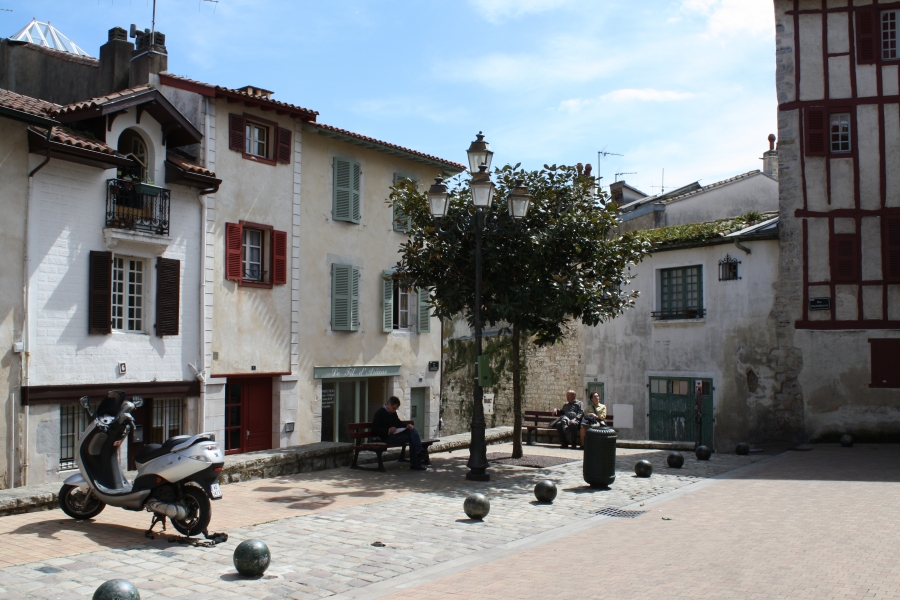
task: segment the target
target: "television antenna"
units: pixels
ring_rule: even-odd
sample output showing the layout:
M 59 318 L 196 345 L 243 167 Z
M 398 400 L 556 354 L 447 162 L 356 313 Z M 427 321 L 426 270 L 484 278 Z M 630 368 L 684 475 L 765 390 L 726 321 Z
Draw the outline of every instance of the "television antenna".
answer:
M 660 190 L 660 194 L 664 194 L 665 193 L 665 189 L 664 178 L 665 177 L 664 173 L 665 171 L 663 167 L 662 172 L 661 186 L 649 186 L 652 188 L 659 188 Z
M 202 6 L 203 1 L 204 2 L 209 2 L 214 4 L 214 15 L 216 10 L 219 0 L 199 0 L 198 5 L 198 12 Z
M 605 145 L 602 150 L 598 151 L 598 159 L 597 178 L 599 179 L 601 176 L 601 162 L 606 160 L 607 156 L 624 156 L 624 155 L 617 153 L 607 151 L 606 149 L 609 145 Z
M 633 174 L 637 174 L 637 172 L 619 172 L 615 173 L 615 181 L 618 181 L 619 177 L 619 176 L 624 175 Z

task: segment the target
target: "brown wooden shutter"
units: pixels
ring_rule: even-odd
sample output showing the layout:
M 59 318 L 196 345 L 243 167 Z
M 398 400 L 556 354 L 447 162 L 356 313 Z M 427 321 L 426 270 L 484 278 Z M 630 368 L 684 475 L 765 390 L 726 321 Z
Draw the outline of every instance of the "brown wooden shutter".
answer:
M 821 107 L 806 107 L 805 112 L 805 154 L 808 156 L 824 156 L 828 154 L 827 149 L 828 136 L 827 135 L 827 113 L 825 108 Z
M 278 145 L 277 150 L 277 159 L 279 163 L 290 164 L 292 151 L 291 144 L 291 130 L 285 128 L 277 127 L 277 141 Z
M 883 218 L 883 246 L 884 250 L 883 263 L 883 275 L 885 280 L 892 281 L 900 281 L 900 215 L 895 216 L 887 216 Z
M 112 252 L 91 251 L 89 258 L 89 301 L 88 312 L 89 334 L 111 334 L 111 316 Z
M 886 339 L 869 339 L 871 350 L 871 381 L 869 387 L 894 388 L 900 387 L 900 339 Z
M 831 272 L 832 280 L 836 282 L 855 282 L 859 280 L 859 257 L 858 253 L 859 239 L 857 235 L 853 234 L 838 234 L 833 236 L 831 247 Z
M 156 336 L 179 335 L 180 280 L 180 260 L 165 258 L 157 258 L 156 325 Z
M 229 149 L 243 153 L 245 150 L 245 133 L 246 123 L 245 118 L 241 115 L 233 114 L 229 114 Z
M 286 232 L 275 230 L 272 232 L 273 244 L 272 242 L 273 255 L 273 284 L 279 285 L 286 284 L 287 250 L 287 237 Z
M 878 15 L 876 10 L 871 7 L 858 8 L 855 16 L 856 17 L 856 54 L 857 64 L 872 64 L 877 61 L 879 41 L 879 31 L 877 19 Z
M 226 245 L 226 271 L 225 276 L 226 280 L 233 280 L 242 281 L 242 225 L 234 223 L 226 223 L 225 241 Z

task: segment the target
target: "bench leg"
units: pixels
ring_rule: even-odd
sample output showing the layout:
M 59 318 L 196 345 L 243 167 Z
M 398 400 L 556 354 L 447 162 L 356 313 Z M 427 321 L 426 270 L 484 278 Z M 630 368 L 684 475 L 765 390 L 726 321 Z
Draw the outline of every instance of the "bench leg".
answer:
M 378 469 L 381 472 L 386 472 L 386 470 L 383 463 L 382 453 L 381 451 L 377 451 Z
M 408 459 L 405 458 L 405 455 L 407 446 L 405 444 L 401 446 L 401 453 L 399 459 L 398 457 L 398 462 L 408 462 Z
M 422 462 L 422 463 L 426 465 L 430 465 L 431 464 L 429 451 L 429 446 L 423 446 L 423 451 L 424 449 L 425 456 Z
M 534 430 L 529 428 L 527 436 L 527 445 L 535 445 L 535 444 L 532 438 Z
M 358 457 L 360 450 L 356 449 L 354 453 L 353 459 L 350 468 L 354 469 L 358 469 Z

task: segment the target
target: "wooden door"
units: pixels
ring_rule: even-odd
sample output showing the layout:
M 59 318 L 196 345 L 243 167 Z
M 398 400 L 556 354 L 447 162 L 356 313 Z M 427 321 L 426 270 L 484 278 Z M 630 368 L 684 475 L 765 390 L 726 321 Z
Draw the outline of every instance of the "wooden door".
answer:
M 243 381 L 243 404 L 246 417 L 245 428 L 245 452 L 271 449 L 273 436 L 272 421 L 272 378 L 248 378 Z

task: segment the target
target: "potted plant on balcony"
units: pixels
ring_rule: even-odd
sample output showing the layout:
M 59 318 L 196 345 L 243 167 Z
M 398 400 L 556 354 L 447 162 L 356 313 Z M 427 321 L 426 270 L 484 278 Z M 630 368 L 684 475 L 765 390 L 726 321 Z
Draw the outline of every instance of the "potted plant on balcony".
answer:
M 133 184 L 136 193 L 155 197 L 160 195 L 163 189 L 163 188 L 155 186 L 154 182 L 148 179 L 141 182 L 136 182 Z

